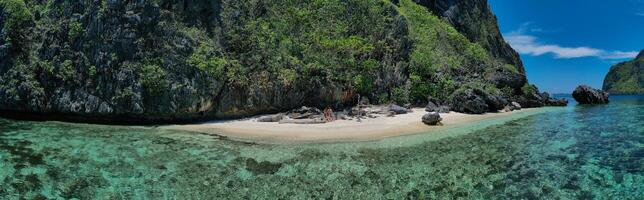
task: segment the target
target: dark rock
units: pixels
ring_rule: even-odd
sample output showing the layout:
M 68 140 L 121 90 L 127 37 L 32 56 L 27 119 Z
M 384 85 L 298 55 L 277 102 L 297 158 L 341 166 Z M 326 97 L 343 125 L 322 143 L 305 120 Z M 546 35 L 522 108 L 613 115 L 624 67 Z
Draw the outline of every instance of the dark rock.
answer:
M 544 106 L 567 106 L 568 102 L 566 99 L 556 99 L 552 97 L 551 96 L 550 94 L 546 92 L 543 92 L 538 95 L 538 96 L 541 100 Z
M 436 110 L 434 110 L 435 112 L 444 113 L 449 113 L 451 111 L 451 107 L 446 105 L 441 105 L 443 106 L 439 106 Z
M 283 164 L 281 163 L 274 163 L 267 161 L 257 162 L 255 159 L 249 158 L 246 161 L 246 168 L 250 171 L 256 174 L 273 174 L 279 171 Z
M 549 93 L 545 92 L 540 93 L 539 95 L 541 98 L 542 99 L 546 100 L 551 98 Z
M 442 120 L 439 113 L 437 112 L 432 112 L 425 114 L 422 118 L 422 122 L 428 125 L 430 125 L 434 126 L 439 124 Z
M 437 112 L 438 108 L 439 110 L 440 104 L 439 105 L 438 100 L 430 96 L 429 98 L 428 96 L 428 102 L 425 108 L 426 111 L 429 112 Z
M 565 99 L 557 99 L 551 98 L 547 100 L 546 101 L 546 105 L 549 106 L 567 106 L 568 104 L 568 100 L 564 98 Z
M 259 117 L 257 120 L 257 122 L 278 122 L 283 119 L 284 115 L 282 114 L 276 114 L 274 115 L 270 115 Z
M 480 114 L 488 112 L 497 112 L 505 108 L 505 106 L 509 104 L 507 100 L 503 97 L 489 94 L 482 90 L 477 88 L 471 88 L 469 89 L 461 90 L 452 95 L 453 96 L 452 103 L 452 110 L 459 112 L 465 113 Z
M 458 92 L 453 95 L 452 102 L 452 109 L 457 112 L 465 113 L 478 114 L 482 114 L 487 112 L 490 108 L 486 102 L 486 97 L 485 99 L 486 94 L 482 91 L 478 89 L 468 89 Z
M 296 119 L 307 119 L 316 118 L 323 115 L 323 112 L 316 108 L 303 106 L 304 107 L 298 108 L 300 109 L 295 109 L 291 111 L 287 114 L 289 118 Z
M 404 104 L 403 107 L 409 110 L 413 109 L 412 108 L 412 104 L 410 103 L 406 103 L 408 104 Z
M 544 101 L 541 96 L 535 93 L 531 94 L 523 94 L 522 96 L 516 97 L 512 100 L 518 103 L 523 107 L 521 108 L 530 108 L 541 107 L 545 105 Z
M 591 88 L 591 87 L 584 85 L 582 85 L 577 87 L 574 91 L 572 95 L 576 101 L 580 103 L 581 104 L 605 104 L 609 103 L 609 94 L 603 91 Z
M 501 66 L 496 66 L 496 70 L 488 70 L 485 75 L 485 79 L 497 86 L 499 88 L 507 87 L 512 88 L 521 88 L 527 81 L 524 75 L 511 70 L 507 67 Z
M 488 106 L 488 111 L 492 112 L 496 112 L 503 109 L 507 104 L 508 106 L 508 101 L 504 98 L 499 96 L 491 95 L 485 95 L 484 98 Z
M 430 112 L 449 113 L 451 109 L 450 106 L 444 105 L 440 105 L 437 100 L 431 97 L 428 98 L 428 103 L 425 108 L 425 111 Z
M 392 111 L 396 113 L 397 114 L 405 114 L 409 112 L 410 112 L 410 110 L 406 108 L 399 106 L 395 104 L 392 104 L 388 105 L 387 109 L 390 111 Z

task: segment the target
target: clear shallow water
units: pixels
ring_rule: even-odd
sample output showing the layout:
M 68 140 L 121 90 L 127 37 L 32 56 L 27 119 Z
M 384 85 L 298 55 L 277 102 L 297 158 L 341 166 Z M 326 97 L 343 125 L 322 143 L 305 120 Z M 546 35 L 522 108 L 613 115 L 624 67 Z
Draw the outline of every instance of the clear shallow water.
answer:
M 27 122 L 0 119 L 0 199 L 71 199 L 339 199 L 640 199 L 644 199 L 644 97 L 615 97 L 609 106 L 570 106 L 492 126 L 466 134 L 440 139 L 428 134 L 390 139 L 378 142 L 316 145 L 264 145 L 229 141 L 217 137 L 192 133 L 143 128 L 73 124 L 50 122 Z

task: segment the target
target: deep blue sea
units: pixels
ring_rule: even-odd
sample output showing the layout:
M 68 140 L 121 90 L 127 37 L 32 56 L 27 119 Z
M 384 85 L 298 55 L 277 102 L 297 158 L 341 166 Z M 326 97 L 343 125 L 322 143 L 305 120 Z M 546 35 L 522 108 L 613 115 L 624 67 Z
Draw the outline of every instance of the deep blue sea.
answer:
M 457 129 L 444 132 L 400 137 L 374 142 L 327 144 L 274 145 L 230 141 L 216 136 L 146 127 L 105 126 L 54 122 L 31 122 L 0 119 L 0 199 L 632 199 L 637 200 L 644 199 L 644 96 L 614 96 L 610 105 L 580 106 L 573 102 L 565 108 L 545 108 L 543 112 L 502 122 L 481 124 L 484 128 Z

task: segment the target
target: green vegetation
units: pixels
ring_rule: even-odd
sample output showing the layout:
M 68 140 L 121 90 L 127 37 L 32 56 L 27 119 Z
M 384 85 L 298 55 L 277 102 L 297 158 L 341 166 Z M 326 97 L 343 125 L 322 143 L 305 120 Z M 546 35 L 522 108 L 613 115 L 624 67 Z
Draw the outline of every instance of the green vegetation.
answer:
M 58 69 L 58 74 L 57 72 L 58 77 L 64 81 L 74 81 L 76 77 L 75 76 L 76 72 L 76 68 L 74 66 L 72 61 L 70 60 L 64 60 L 60 65 Z
M 32 17 L 30 12 L 23 0 L 1 0 L 0 5 L 6 14 L 7 15 L 4 24 L 2 28 L 2 35 L 6 36 L 6 41 L 12 45 L 12 50 L 18 53 L 22 50 L 25 45 L 29 40 L 29 27 L 32 22 Z
M 636 60 L 620 63 L 612 67 L 609 72 L 606 76 L 604 83 L 603 90 L 604 90 L 612 94 L 644 94 L 644 71 L 642 71 L 644 68 L 644 58 L 638 57 Z
M 226 73 L 226 65 L 229 64 L 227 60 L 216 55 L 215 56 L 214 47 L 208 46 L 202 43 L 194 53 L 188 58 L 187 63 L 192 66 L 209 73 L 214 76 L 219 77 L 225 77 Z
M 166 76 L 167 74 L 162 68 L 155 64 L 145 64 L 142 68 L 140 75 L 140 81 L 142 85 L 147 91 L 150 95 L 156 95 L 160 94 L 166 90 L 167 86 Z
M 410 79 L 412 82 L 412 86 L 410 94 L 412 102 L 425 102 L 428 95 L 441 99 L 445 99 L 458 88 L 458 83 L 454 81 L 457 77 L 467 76 L 461 73 L 462 70 L 475 71 L 477 66 L 482 65 L 492 66 L 493 60 L 481 46 L 476 43 L 472 43 L 464 36 L 448 24 L 430 13 L 426 8 L 419 5 L 410 0 L 401 0 L 398 9 L 402 15 L 406 17 L 410 25 L 411 35 L 415 43 L 411 56 L 410 65 Z M 508 68 L 512 68 L 512 71 L 518 71 L 511 65 L 504 65 Z
M 384 66 L 384 62 L 404 62 L 403 58 L 393 56 L 404 50 L 394 46 L 404 42 L 404 35 L 397 38 L 386 38 L 388 33 L 393 32 L 391 23 L 395 20 L 395 10 L 393 5 L 382 0 L 316 1 L 311 2 L 300 0 L 280 1 L 274 0 L 262 3 L 251 1 L 242 1 L 229 4 L 222 14 L 225 19 L 233 19 L 227 11 L 234 11 L 233 7 L 240 7 L 244 10 L 252 10 L 258 7 L 265 9 L 265 14 L 260 17 L 251 12 L 239 16 L 237 21 L 224 21 L 225 35 L 227 46 L 234 46 L 226 58 L 217 58 L 218 63 L 223 65 L 228 60 L 240 61 L 238 65 L 228 67 L 229 79 L 241 73 L 247 77 L 252 77 L 253 82 L 249 83 L 238 81 L 239 86 L 260 87 L 273 80 L 280 80 L 279 84 L 287 86 L 306 85 L 334 86 L 347 90 L 352 90 L 374 100 L 381 94 L 375 89 L 384 87 L 376 82 Z M 388 97 L 394 90 L 382 90 Z M 218 70 L 217 65 L 204 65 Z M 401 85 L 405 82 L 401 81 L 397 85 Z
M 521 89 L 522 93 L 525 94 L 534 94 L 538 92 L 538 90 L 536 86 L 534 85 L 529 84 L 525 84 Z
M 11 44 L 10 54 L 0 60 L 0 100 L 40 98 L 54 99 L 66 92 L 76 95 L 76 90 L 85 93 L 70 98 L 81 101 L 89 95 L 94 95 L 106 105 L 138 113 L 145 109 L 160 113 L 228 108 L 224 113 L 258 112 L 284 109 L 300 103 L 315 106 L 353 104 L 358 93 L 373 103 L 424 104 L 429 96 L 442 100 L 448 99 L 453 92 L 461 88 L 482 88 L 496 94 L 493 81 L 487 79 L 490 73 L 507 72 L 518 74 L 519 70 L 514 66 L 493 58 L 480 41 L 472 42 L 448 22 L 411 0 L 400 0 L 395 4 L 387 0 L 277 0 L 223 1 L 218 5 L 212 5 L 207 1 L 179 1 L 157 0 L 136 4 L 126 1 L 58 1 L 50 0 L 40 1 L 2 0 L 0 13 L 7 18 L 0 35 L 0 45 Z M 503 94 L 516 92 L 518 88 L 502 89 Z M 25 83 L 16 80 L 30 81 Z
M 485 83 L 477 82 L 471 82 L 462 85 L 452 93 L 455 94 L 460 93 L 463 91 L 471 89 L 477 89 L 482 91 L 486 93 L 486 94 L 498 96 L 502 95 L 502 91 L 493 85 Z M 452 98 L 451 96 L 450 99 Z
M 68 37 L 72 40 L 73 40 L 80 36 L 84 33 L 84 30 L 81 23 L 76 20 L 73 20 L 69 22 L 69 28 Z

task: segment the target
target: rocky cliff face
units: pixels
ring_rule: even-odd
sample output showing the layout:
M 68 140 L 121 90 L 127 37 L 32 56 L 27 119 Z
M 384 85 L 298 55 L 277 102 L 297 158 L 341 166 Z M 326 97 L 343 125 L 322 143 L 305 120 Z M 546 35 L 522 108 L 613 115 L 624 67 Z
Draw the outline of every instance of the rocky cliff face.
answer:
M 417 3 L 426 7 L 435 14 L 444 18 L 460 32 L 466 36 L 470 40 L 479 44 L 487 50 L 494 57 L 502 59 L 507 63 L 515 66 L 521 73 L 525 72 L 523 65 L 518 53 L 504 40 L 499 30 L 496 17 L 492 12 L 486 0 L 469 0 L 465 1 L 451 0 L 413 0 Z
M 211 118 L 227 118 L 279 111 L 305 105 L 322 107 L 328 105 L 339 107 L 355 104 L 358 94 L 375 103 L 389 102 L 423 104 L 430 95 L 448 103 L 453 92 L 463 88 L 478 88 L 503 98 L 534 106 L 543 104 L 536 88 L 527 85 L 522 64 L 517 55 L 500 37 L 496 20 L 484 0 L 455 1 L 445 0 L 414 2 L 410 0 L 390 1 L 377 0 L 321 1 L 317 2 L 269 0 L 265 1 L 193 0 L 115 1 L 111 0 L 67 1 L 45 0 L 41 1 L 6 0 L 0 3 L 0 110 L 5 114 L 33 114 L 103 122 L 125 121 L 134 122 L 184 121 Z
M 608 92 L 612 94 L 644 94 L 644 49 L 639 54 L 634 60 L 617 64 L 617 65 L 612 66 L 604 81 L 603 90 Z

